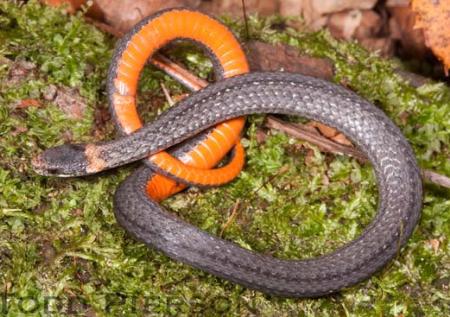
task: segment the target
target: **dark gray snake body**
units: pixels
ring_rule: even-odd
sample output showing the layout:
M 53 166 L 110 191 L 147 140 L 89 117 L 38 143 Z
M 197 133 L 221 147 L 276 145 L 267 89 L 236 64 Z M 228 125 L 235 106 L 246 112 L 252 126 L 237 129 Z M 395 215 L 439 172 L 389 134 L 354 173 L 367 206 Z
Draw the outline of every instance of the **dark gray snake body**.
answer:
M 377 178 L 379 197 L 378 211 L 374 219 L 360 237 L 331 253 L 317 258 L 297 261 L 276 259 L 241 248 L 236 244 L 213 236 L 181 220 L 147 197 L 145 190 L 146 181 L 153 173 L 146 167 L 140 168 L 121 184 L 114 198 L 115 214 L 120 224 L 131 234 L 148 245 L 162 251 L 172 258 L 248 287 L 272 294 L 294 297 L 313 297 L 331 293 L 366 279 L 392 259 L 411 235 L 420 215 L 422 194 L 420 174 L 411 148 L 400 131 L 385 114 L 370 103 L 344 88 L 325 81 L 296 74 L 278 73 L 252 73 L 216 83 L 182 101 L 159 118 L 132 135 L 102 144 L 100 152 L 102 159 L 115 161 L 114 166 L 142 158 L 177 144 L 218 123 L 234 117 L 259 113 L 274 113 L 301 116 L 321 122 L 338 129 L 351 139 L 370 159 Z
M 329 294 L 368 278 L 393 258 L 411 235 L 420 215 L 422 191 L 420 174 L 411 148 L 401 132 L 383 112 L 351 91 L 326 81 L 296 74 L 278 73 L 252 73 L 212 84 L 182 101 L 145 127 L 130 135 L 96 145 L 65 145 L 49 149 L 33 161 L 35 168 L 44 175 L 84 175 L 89 164 L 106 169 L 144 158 L 159 151 L 170 148 L 212 126 L 227 119 L 257 113 L 275 113 L 300 116 L 315 120 L 336 128 L 350 138 L 371 161 L 377 178 L 379 198 L 378 209 L 375 218 L 358 238 L 330 254 L 307 260 L 283 260 L 263 255 L 241 248 L 237 244 L 217 238 L 184 222 L 165 210 L 146 195 L 145 184 L 153 172 L 147 167 L 141 168 L 121 184 L 115 196 L 115 214 L 120 224 L 130 233 L 148 245 L 155 247 L 173 258 L 216 275 L 246 286 L 272 294 L 294 297 L 311 297 Z

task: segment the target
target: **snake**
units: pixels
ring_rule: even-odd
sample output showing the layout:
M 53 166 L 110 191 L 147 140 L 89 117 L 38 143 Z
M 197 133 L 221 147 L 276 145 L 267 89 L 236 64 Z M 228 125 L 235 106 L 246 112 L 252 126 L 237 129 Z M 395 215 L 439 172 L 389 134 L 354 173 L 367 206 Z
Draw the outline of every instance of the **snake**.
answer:
M 171 258 L 238 284 L 272 295 L 297 298 L 322 296 L 334 293 L 363 281 L 380 270 L 395 257 L 408 240 L 419 220 L 422 203 L 422 184 L 419 170 L 412 148 L 400 130 L 382 110 L 347 88 L 321 79 L 287 72 L 244 72 L 211 84 L 180 101 L 153 121 L 129 130 L 112 140 L 85 144 L 65 144 L 46 150 L 33 160 L 34 169 L 40 174 L 51 176 L 77 176 L 91 174 L 133 162 L 143 160 L 144 164 L 121 183 L 114 196 L 114 214 L 119 224 L 131 235 L 143 243 L 164 253 Z M 186 222 L 167 210 L 149 195 L 148 185 L 162 169 L 149 163 L 149 157 L 167 150 L 176 157 L 182 157 L 185 152 L 192 150 L 192 142 L 201 142 L 210 132 L 219 124 L 250 115 L 268 113 L 302 117 L 320 122 L 338 130 L 347 136 L 359 150 L 365 154 L 371 163 L 375 174 L 378 190 L 378 203 L 376 215 L 357 238 L 329 253 L 317 257 L 299 260 L 277 258 L 244 248 L 233 242 L 217 237 Z M 123 92 L 120 87 L 116 90 L 112 89 L 110 96 L 118 91 Z M 143 26 L 145 22 L 133 31 Z

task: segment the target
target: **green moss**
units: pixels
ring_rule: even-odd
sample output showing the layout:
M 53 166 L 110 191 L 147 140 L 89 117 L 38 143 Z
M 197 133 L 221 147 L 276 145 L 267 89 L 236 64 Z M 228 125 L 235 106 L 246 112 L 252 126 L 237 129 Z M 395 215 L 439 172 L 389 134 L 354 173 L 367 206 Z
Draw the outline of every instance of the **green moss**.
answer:
M 275 298 L 240 287 L 174 261 L 132 239 L 117 225 L 112 212 L 112 199 L 115 189 L 132 169 L 127 168 L 87 178 L 63 179 L 40 177 L 31 170 L 30 159 L 41 150 L 63 142 L 64 135 L 77 142 L 93 140 L 95 108 L 105 104 L 105 80 L 113 45 L 111 40 L 84 22 L 81 15 L 67 16 L 55 10 L 42 7 L 34 0 L 20 6 L 14 2 L 0 1 L 0 55 L 14 61 L 25 60 L 35 63 L 38 70 L 15 85 L 8 84 L 11 65 L 0 65 L 0 285 L 8 304 L 0 300 L 2 312 L 11 316 L 30 315 L 84 315 L 94 311 L 100 316 L 118 315 L 131 316 L 147 315 L 324 316 L 449 316 L 450 210 L 449 191 L 430 186 L 425 187 L 423 217 L 412 238 L 399 257 L 381 272 L 357 286 L 327 298 L 299 300 Z M 235 241 L 245 247 L 284 258 L 304 258 L 326 253 L 357 236 L 373 216 L 377 202 L 376 184 L 370 166 L 362 165 L 350 158 L 323 154 L 316 148 L 271 130 L 263 145 L 256 142 L 256 130 L 263 124 L 262 116 L 251 117 L 244 141 L 247 153 L 247 167 L 236 181 L 224 187 L 208 190 L 192 189 L 163 202 L 181 217 L 213 234 Z M 450 128 L 449 89 L 443 84 L 430 84 L 415 90 L 394 73 L 397 64 L 368 53 L 356 44 L 335 41 L 325 32 L 305 34 L 290 30 L 278 31 L 272 28 L 280 19 L 250 19 L 251 35 L 264 41 L 290 43 L 306 53 L 331 59 L 336 69 L 335 81 L 343 83 L 377 104 L 398 124 L 414 147 L 421 166 L 449 175 L 449 134 Z M 48 84 L 75 87 L 86 100 L 88 107 L 81 120 L 70 119 L 55 105 L 42 99 Z M 184 92 L 180 86 L 161 73 L 149 69 L 144 71 L 140 85 L 142 110 L 150 110 L 147 101 L 161 107 L 164 102 L 159 88 L 162 81 L 174 95 Z M 188 66 L 208 78 L 209 63 L 189 48 L 173 52 L 180 58 L 187 59 Z M 17 109 L 17 102 L 26 98 L 36 98 L 43 104 L 40 108 Z M 238 23 L 227 21 L 237 33 L 243 35 L 243 27 Z M 224 227 L 239 200 L 236 216 L 229 226 Z M 313 157 L 305 165 L 306 147 L 313 149 Z M 438 248 L 434 250 L 428 240 L 440 241 Z M 112 131 L 111 123 L 105 131 Z

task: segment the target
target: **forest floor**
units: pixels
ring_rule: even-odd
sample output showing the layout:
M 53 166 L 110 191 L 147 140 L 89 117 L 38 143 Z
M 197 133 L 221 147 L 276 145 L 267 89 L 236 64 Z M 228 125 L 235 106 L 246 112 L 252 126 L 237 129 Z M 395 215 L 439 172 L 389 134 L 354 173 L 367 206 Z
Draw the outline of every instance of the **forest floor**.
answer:
M 412 237 L 395 260 L 367 281 L 331 296 L 315 299 L 286 299 L 269 296 L 231 283 L 172 260 L 134 240 L 117 224 L 112 211 L 112 200 L 116 187 L 136 165 L 85 178 L 62 179 L 37 176 L 29 165 L 32 158 L 46 148 L 66 142 L 96 141 L 114 137 L 114 128 L 107 115 L 106 78 L 115 39 L 86 23 L 81 13 L 69 16 L 31 1 L 20 7 L 12 1 L 0 1 L 0 311 L 6 315 L 67 316 L 165 316 L 169 315 L 290 316 L 450 316 L 450 190 L 425 183 L 422 217 Z M 226 186 L 209 190 L 191 189 L 163 202 L 177 215 L 208 232 L 236 242 L 246 248 L 288 259 L 308 258 L 329 252 L 358 236 L 374 215 L 377 205 L 377 188 L 371 167 L 352 158 L 321 152 L 318 147 L 264 127 L 264 116 L 252 116 L 243 140 L 247 155 L 246 167 L 237 179 Z M 304 54 L 329 59 L 334 67 L 334 81 L 343 84 L 379 106 L 401 129 L 413 147 L 420 166 L 450 176 L 450 89 L 444 84 L 431 81 L 419 87 L 410 86 L 395 70 L 403 67 L 399 61 L 382 59 L 353 43 L 336 41 L 325 31 L 307 34 L 281 27 L 279 18 L 252 18 L 248 21 L 252 38 L 265 42 L 290 44 Z M 156 69 L 147 66 L 140 81 L 140 107 L 147 120 L 168 106 L 161 88 L 161 82 L 174 97 L 186 92 L 180 85 Z M 207 79 L 211 70 L 211 62 L 188 47 L 177 52 L 188 68 Z M 245 32 L 241 23 L 226 19 L 227 23 L 243 41 Z

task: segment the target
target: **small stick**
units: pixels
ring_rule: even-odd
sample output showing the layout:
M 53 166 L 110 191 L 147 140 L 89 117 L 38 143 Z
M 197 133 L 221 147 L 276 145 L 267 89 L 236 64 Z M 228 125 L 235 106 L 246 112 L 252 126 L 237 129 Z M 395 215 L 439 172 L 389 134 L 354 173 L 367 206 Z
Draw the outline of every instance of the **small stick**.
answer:
M 239 209 L 240 203 L 240 199 L 237 199 L 236 203 L 234 205 L 232 212 L 230 216 L 227 220 L 225 224 L 222 227 L 222 231 L 221 229 L 220 235 L 222 238 L 224 231 L 225 231 L 227 227 L 229 227 L 236 217 Z
M 313 133 L 300 125 L 293 124 L 279 119 L 272 116 L 269 116 L 267 120 L 266 126 L 286 133 L 296 138 L 302 139 L 318 146 L 328 152 L 336 154 L 344 154 L 352 156 L 364 163 L 369 161 L 362 152 L 354 148 L 337 143 L 317 134 Z M 430 170 L 422 169 L 421 172 L 423 180 L 446 188 L 450 188 L 450 178 L 446 176 Z
M 242 0 L 242 4 L 243 12 L 244 22 L 246 34 L 246 39 L 248 40 L 250 39 L 250 35 L 248 23 L 248 18 L 246 8 L 245 0 Z
M 422 169 L 421 172 L 423 179 L 429 182 L 443 187 L 450 188 L 450 178 L 444 175 L 442 175 L 430 170 Z
M 167 101 L 169 104 L 169 106 L 173 106 L 175 103 L 170 95 L 169 91 L 168 90 L 164 84 L 164 83 L 160 82 L 162 83 L 160 84 Z
M 367 162 L 366 156 L 361 152 L 355 148 L 337 143 L 325 137 L 310 131 L 306 128 L 299 125 L 294 124 L 283 121 L 272 116 L 267 117 L 266 127 L 276 129 L 284 132 L 297 138 L 305 140 L 311 143 L 319 146 L 324 151 L 336 154 L 342 154 L 351 156 L 357 159 L 362 162 Z
M 92 18 L 86 16 L 84 17 L 87 22 L 93 25 L 102 31 L 106 33 L 108 33 L 114 36 L 114 37 L 121 38 L 124 34 L 124 33 L 105 23 L 101 22 L 98 21 Z
M 165 56 L 159 53 L 155 53 L 153 57 L 148 61 L 152 64 L 161 70 L 165 72 L 170 76 L 180 82 L 192 91 L 197 91 L 207 86 L 208 82 L 198 77 L 187 70 L 178 64 L 172 61 Z

